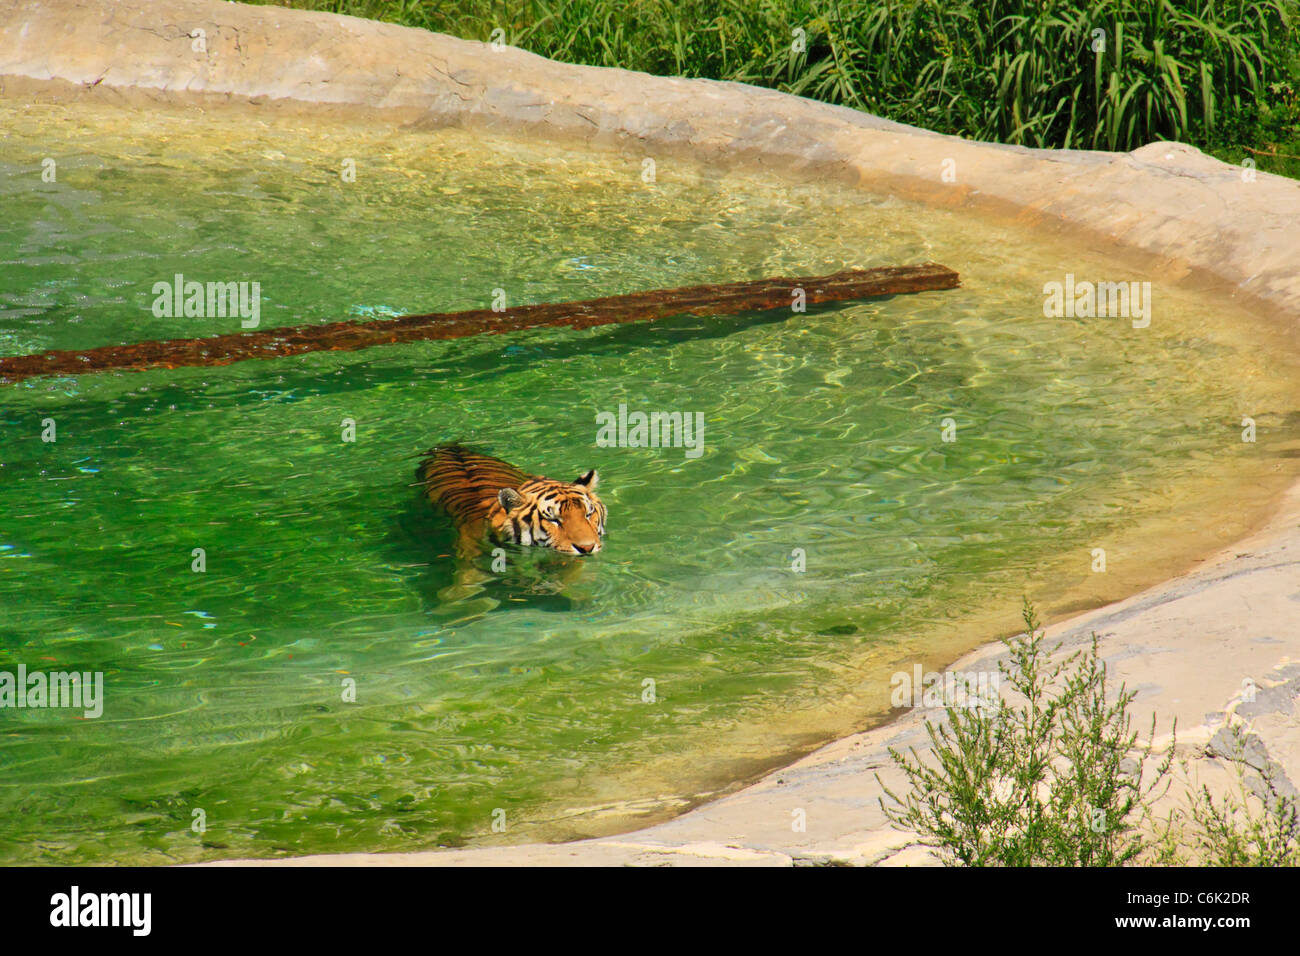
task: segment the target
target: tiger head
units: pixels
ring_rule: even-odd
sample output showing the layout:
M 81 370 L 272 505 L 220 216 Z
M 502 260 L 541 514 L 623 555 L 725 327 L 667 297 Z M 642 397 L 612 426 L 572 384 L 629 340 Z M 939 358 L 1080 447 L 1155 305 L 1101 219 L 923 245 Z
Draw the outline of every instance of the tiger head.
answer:
M 493 533 L 506 541 L 523 546 L 544 546 L 565 554 L 589 554 L 601 551 L 607 510 L 595 493 L 599 477 L 593 469 L 570 483 L 541 478 L 531 478 L 514 487 L 501 488 L 488 517 Z

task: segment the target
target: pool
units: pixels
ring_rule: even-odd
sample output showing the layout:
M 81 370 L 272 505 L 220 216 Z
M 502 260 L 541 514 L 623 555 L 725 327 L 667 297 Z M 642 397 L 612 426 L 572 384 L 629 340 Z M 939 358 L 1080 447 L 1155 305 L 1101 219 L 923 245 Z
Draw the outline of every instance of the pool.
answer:
M 1253 316 L 1133 270 L 1116 255 L 853 190 L 661 161 L 649 177 L 642 159 L 473 135 L 158 109 L 0 104 L 7 137 L 0 149 L 0 355 L 237 331 L 240 319 L 155 315 L 153 286 L 179 273 L 194 280 L 259 282 L 261 328 L 488 306 L 500 289 L 509 303 L 561 301 L 681 285 L 936 260 L 962 273 L 962 289 L 810 309 L 575 331 L 551 330 L 197 369 L 32 380 L 0 389 L 0 667 L 103 673 L 104 712 L 95 719 L 61 709 L 0 710 L 0 859 L 10 863 L 146 863 L 563 838 L 616 831 L 721 794 L 822 741 L 887 717 L 892 673 L 940 664 L 1015 625 L 1024 593 L 1053 615 L 1110 601 L 1170 575 L 1257 523 L 1295 473 L 1297 365 Z M 450 532 L 410 487 L 417 453 L 456 439 L 557 479 L 598 468 L 611 522 L 604 552 L 585 560 L 515 554 L 508 571 L 470 594 L 456 591 Z M 1046 316 L 1045 285 L 1068 280 L 1152 281 L 1151 318 Z M 620 410 L 698 415 L 701 449 L 604 446 L 598 421 Z M 1259 441 L 1242 442 L 1244 416 L 1257 422 Z

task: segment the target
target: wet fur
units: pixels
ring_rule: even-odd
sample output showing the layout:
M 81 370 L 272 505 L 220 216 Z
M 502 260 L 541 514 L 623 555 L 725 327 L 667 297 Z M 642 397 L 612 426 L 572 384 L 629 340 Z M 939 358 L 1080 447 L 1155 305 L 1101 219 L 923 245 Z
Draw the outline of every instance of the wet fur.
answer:
M 570 483 L 529 474 L 503 461 L 451 443 L 429 450 L 417 470 L 417 482 L 423 486 L 426 496 L 450 516 L 458 531 L 458 550 L 465 555 L 477 554 L 484 539 L 499 544 L 546 547 L 566 554 L 588 554 L 601 550 L 607 510 L 595 493 L 599 476 L 592 470 Z

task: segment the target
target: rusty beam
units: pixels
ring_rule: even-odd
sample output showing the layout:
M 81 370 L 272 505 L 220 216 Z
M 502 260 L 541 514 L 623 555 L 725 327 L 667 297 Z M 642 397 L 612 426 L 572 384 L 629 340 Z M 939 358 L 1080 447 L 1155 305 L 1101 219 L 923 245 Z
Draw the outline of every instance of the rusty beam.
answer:
M 680 314 L 713 315 L 791 308 L 796 289 L 803 289 L 808 305 L 870 297 L 957 288 L 959 274 L 939 264 L 929 264 L 845 271 L 818 277 L 768 279 L 650 291 L 575 302 L 519 306 L 500 313 L 489 310 L 419 315 L 360 322 L 349 321 L 226 334 L 202 338 L 174 339 L 6 357 L 0 357 L 0 382 L 13 383 L 37 376 L 82 374 L 103 371 L 135 371 L 157 368 L 220 366 L 251 359 L 268 359 L 321 351 L 353 351 L 380 345 L 514 332 L 534 328 L 565 326 L 582 329 L 608 324 L 654 320 Z

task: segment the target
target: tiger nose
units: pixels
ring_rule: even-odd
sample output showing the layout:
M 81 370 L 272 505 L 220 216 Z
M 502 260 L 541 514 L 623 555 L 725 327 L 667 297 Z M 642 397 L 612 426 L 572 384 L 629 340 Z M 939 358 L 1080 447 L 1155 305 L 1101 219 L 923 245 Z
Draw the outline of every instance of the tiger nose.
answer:
M 585 547 L 582 545 L 574 542 L 573 546 L 580 554 L 588 554 L 593 552 L 599 550 L 599 541 Z

